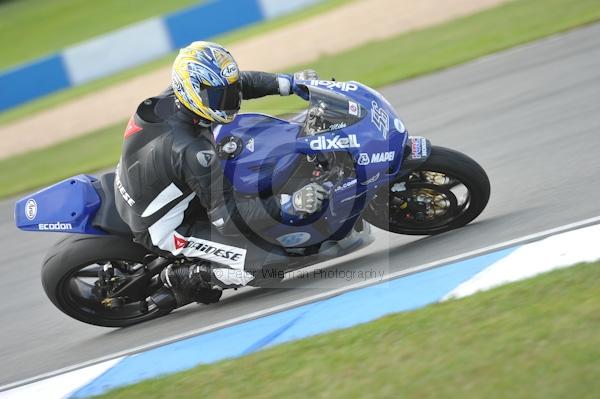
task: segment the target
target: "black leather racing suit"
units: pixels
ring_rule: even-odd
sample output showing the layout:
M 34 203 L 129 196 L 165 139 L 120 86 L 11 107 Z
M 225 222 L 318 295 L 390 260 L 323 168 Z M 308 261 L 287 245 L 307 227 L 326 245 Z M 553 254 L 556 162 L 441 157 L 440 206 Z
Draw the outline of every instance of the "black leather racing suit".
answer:
M 276 223 L 281 219 L 277 198 L 236 198 L 229 182 L 224 176 L 218 157 L 210 125 L 200 125 L 189 112 L 176 108 L 173 90 L 167 90 L 160 95 L 144 100 L 130 120 L 125 135 L 121 158 L 116 172 L 115 187 L 116 206 L 120 215 L 133 231 L 136 242 L 163 256 L 199 258 L 224 266 L 213 266 L 213 273 L 223 286 L 244 285 L 252 281 L 271 252 L 276 252 L 275 248 L 264 245 L 257 246 L 239 236 L 240 232 L 247 237 L 252 234 L 243 226 Z M 241 72 L 242 99 L 256 98 L 272 94 L 289 94 L 280 92 L 277 75 L 261 72 Z

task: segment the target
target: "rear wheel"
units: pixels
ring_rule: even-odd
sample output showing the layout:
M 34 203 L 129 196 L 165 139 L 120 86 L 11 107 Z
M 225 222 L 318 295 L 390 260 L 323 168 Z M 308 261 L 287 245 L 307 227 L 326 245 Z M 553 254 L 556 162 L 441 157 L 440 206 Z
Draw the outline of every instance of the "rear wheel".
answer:
M 90 236 L 74 235 L 66 238 L 55 245 L 44 261 L 42 271 L 42 284 L 49 299 L 64 313 L 85 323 L 108 327 L 123 327 L 158 317 L 170 312 L 153 306 L 147 307 L 146 298 L 158 290 L 161 285 L 145 278 L 144 257 L 149 253 L 146 249 L 125 238 L 112 236 Z M 120 291 L 119 295 L 111 298 L 107 293 L 108 286 Z M 135 280 L 135 284 L 130 283 Z
M 462 153 L 446 148 L 433 146 L 430 157 L 417 170 L 382 189 L 370 203 L 365 213 L 365 220 L 379 228 L 398 234 L 417 235 L 428 235 L 437 234 L 464 226 L 477 217 L 484 209 L 488 202 L 490 194 L 490 183 L 486 173 L 478 163 Z

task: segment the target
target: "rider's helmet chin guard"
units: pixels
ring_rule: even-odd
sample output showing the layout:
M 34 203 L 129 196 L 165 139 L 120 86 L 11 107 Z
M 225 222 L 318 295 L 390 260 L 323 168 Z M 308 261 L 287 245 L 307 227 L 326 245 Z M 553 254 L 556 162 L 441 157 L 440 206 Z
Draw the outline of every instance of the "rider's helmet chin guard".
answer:
M 209 42 L 197 41 L 180 50 L 173 64 L 172 71 L 172 86 L 176 97 L 180 105 L 204 120 L 223 124 L 232 122 L 239 110 L 241 103 L 241 85 L 238 66 L 231 54 L 220 45 Z

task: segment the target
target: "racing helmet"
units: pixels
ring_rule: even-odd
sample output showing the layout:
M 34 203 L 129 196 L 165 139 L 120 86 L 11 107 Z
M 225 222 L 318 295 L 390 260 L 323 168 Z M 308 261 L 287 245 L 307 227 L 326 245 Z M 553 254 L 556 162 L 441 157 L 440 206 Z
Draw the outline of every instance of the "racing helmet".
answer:
M 236 62 L 230 53 L 224 48 L 216 43 L 197 41 L 180 50 L 173 64 L 172 71 L 172 86 L 179 105 L 205 120 L 223 124 L 232 122 L 241 107 L 241 85 L 238 67 Z

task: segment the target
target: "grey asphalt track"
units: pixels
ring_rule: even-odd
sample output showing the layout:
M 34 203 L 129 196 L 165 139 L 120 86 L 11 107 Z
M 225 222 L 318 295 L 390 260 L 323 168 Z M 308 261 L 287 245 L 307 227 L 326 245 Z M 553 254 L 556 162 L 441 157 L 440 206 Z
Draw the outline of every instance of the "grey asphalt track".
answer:
M 460 230 L 428 238 L 395 236 L 379 231 L 375 243 L 361 252 L 323 265 L 343 270 L 372 270 L 395 271 L 455 255 L 518 237 L 599 215 L 600 173 L 600 25 L 594 25 L 511 50 L 433 75 L 389 87 L 382 91 L 398 110 L 411 134 L 427 136 L 434 144 L 450 147 L 466 153 L 481 163 L 488 173 L 492 184 L 492 196 L 488 208 L 476 222 Z M 39 278 L 41 259 L 49 247 L 58 239 L 57 235 L 19 232 L 12 225 L 12 201 L 0 203 L 0 359 L 0 385 L 127 349 L 255 311 L 356 282 L 340 278 L 299 278 L 288 283 L 295 289 L 245 289 L 227 295 L 221 303 L 213 306 L 189 306 L 161 319 L 122 330 L 89 326 L 71 319 L 59 312 L 44 295 Z

